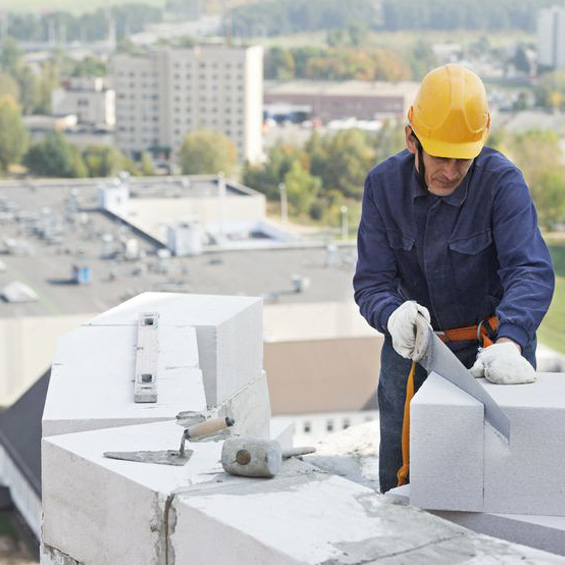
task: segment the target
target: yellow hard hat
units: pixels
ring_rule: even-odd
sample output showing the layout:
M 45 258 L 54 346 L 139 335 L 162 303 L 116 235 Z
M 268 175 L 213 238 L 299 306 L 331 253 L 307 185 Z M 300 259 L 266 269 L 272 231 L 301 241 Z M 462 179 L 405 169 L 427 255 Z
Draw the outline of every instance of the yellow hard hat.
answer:
M 485 142 L 490 126 L 490 115 L 485 88 L 480 78 L 467 68 L 456 64 L 448 64 L 432 70 L 424 78 L 414 101 L 408 112 L 409 123 L 425 151 L 430 155 L 439 157 L 467 159 L 475 158 L 480 152 Z

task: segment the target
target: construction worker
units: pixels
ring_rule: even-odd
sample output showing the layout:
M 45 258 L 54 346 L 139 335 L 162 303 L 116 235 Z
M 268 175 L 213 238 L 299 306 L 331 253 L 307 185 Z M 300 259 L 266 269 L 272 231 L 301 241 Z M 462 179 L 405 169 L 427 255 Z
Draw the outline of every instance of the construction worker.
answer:
M 495 383 L 525 383 L 535 381 L 536 331 L 549 306 L 554 288 L 554 275 L 549 253 L 540 233 L 536 212 L 527 186 L 519 169 L 502 154 L 484 145 L 491 123 L 485 88 L 479 77 L 462 66 L 450 64 L 432 70 L 424 78 L 411 108 L 405 130 L 407 149 L 381 162 L 369 173 L 365 183 L 361 221 L 358 234 L 358 262 L 354 278 L 355 300 L 368 323 L 384 334 L 378 392 L 381 431 L 379 464 L 380 488 L 383 493 L 408 479 L 401 446 L 408 377 L 420 333 L 431 325 L 474 376 L 483 376 Z M 428 375 L 419 364 L 411 376 L 416 392 Z

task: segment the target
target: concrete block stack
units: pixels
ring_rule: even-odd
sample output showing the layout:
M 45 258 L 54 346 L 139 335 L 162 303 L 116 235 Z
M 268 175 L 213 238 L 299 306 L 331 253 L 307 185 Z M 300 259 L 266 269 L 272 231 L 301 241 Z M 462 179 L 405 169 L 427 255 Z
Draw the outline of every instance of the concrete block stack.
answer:
M 217 436 L 186 442 L 192 456 L 181 466 L 106 458 L 104 452 L 133 452 L 144 458 L 148 452 L 178 451 L 183 427 L 205 417 L 232 416 L 238 421 L 231 431 L 240 435 L 269 437 L 269 404 L 265 376 L 261 368 L 261 305 L 259 299 L 158 294 L 145 294 L 109 311 L 61 340 L 45 413 L 42 451 L 43 491 L 42 565 L 114 565 L 118 563 L 201 565 L 267 563 L 274 565 L 354 564 L 398 561 L 445 564 L 473 560 L 479 564 L 494 556 L 540 563 L 560 563 L 548 554 L 480 536 L 420 511 L 394 504 L 370 489 L 297 460 L 285 461 L 279 474 L 271 479 L 241 477 L 225 473 L 220 462 L 223 441 Z M 133 403 L 134 339 L 138 315 L 143 312 L 158 313 L 161 333 L 159 341 L 158 402 L 154 405 Z M 276 426 L 272 435 L 288 445 L 288 430 Z
M 513 541 L 565 555 L 565 444 L 561 433 L 565 430 L 565 375 L 557 373 L 539 373 L 536 383 L 524 385 L 496 385 L 483 381 L 484 386 L 511 420 L 511 439 L 509 445 L 488 425 L 484 424 L 484 408 L 481 404 L 433 372 L 413 399 L 411 406 L 411 460 L 409 488 L 395 489 L 390 495 L 408 497 L 412 505 L 435 512 L 444 517 L 484 533 L 500 536 Z

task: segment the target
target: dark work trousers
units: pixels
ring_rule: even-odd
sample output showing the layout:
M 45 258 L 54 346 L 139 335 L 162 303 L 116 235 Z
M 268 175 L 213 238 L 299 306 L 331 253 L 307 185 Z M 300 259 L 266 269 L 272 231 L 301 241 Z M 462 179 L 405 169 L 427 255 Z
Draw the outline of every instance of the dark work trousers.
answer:
M 393 349 L 390 335 L 385 335 L 381 356 L 381 364 L 377 395 L 379 408 L 380 424 L 379 475 L 381 492 L 383 493 L 397 486 L 397 473 L 402 465 L 402 433 L 407 381 L 410 369 L 411 361 L 402 357 Z M 475 363 L 478 347 L 477 341 L 454 344 L 453 352 L 468 369 Z M 536 337 L 524 349 L 522 354 L 535 368 Z M 427 377 L 425 369 L 418 364 L 415 371 L 414 386 L 416 392 Z

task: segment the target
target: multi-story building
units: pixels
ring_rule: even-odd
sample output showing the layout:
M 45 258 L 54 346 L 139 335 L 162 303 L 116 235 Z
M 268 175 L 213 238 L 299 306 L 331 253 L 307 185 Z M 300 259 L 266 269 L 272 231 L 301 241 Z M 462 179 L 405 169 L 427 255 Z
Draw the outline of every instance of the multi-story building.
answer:
M 110 89 L 102 78 L 80 77 L 71 79 L 62 84 L 60 88 L 54 90 L 52 94 L 52 115 L 59 116 L 76 115 L 79 124 L 114 126 L 115 122 L 115 95 L 114 90 Z
M 133 156 L 143 151 L 170 154 L 173 160 L 187 133 L 199 129 L 218 131 L 228 136 L 235 145 L 240 159 L 254 162 L 260 159 L 262 151 L 263 53 L 261 46 L 246 47 L 217 45 L 202 45 L 187 49 L 158 49 L 144 56 L 118 55 L 112 61 L 113 80 L 116 93 L 116 140 L 119 148 Z
M 283 105 L 293 107 L 301 113 L 309 114 L 325 123 L 334 120 L 354 117 L 361 120 L 404 119 L 418 89 L 418 82 L 401 82 L 397 83 L 358 81 L 347 81 L 343 82 L 325 81 L 295 80 L 297 81 L 266 81 L 265 86 L 264 101 L 265 105 Z
M 538 62 L 541 66 L 556 69 L 565 69 L 565 7 L 559 6 L 555 6 L 547 9 L 540 10 L 538 17 L 537 27 L 538 33 Z

